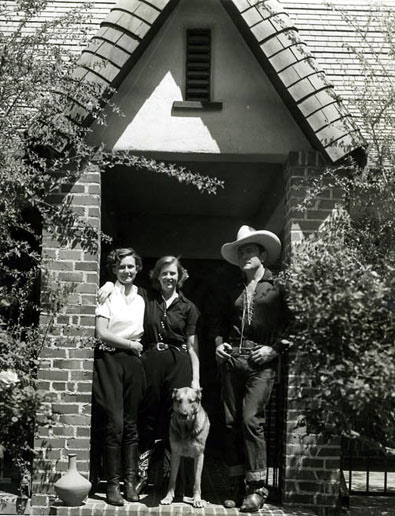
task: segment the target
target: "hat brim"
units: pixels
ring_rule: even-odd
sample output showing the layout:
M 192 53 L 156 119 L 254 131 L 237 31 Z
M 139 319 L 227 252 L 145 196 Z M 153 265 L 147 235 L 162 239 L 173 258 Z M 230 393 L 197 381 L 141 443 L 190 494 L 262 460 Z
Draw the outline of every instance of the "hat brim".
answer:
M 248 243 L 253 243 L 263 246 L 267 254 L 265 265 L 270 265 L 277 261 L 281 253 L 281 243 L 278 237 L 272 232 L 264 230 L 260 230 L 251 235 L 229 243 L 224 244 L 221 249 L 221 254 L 225 260 L 234 265 L 238 266 L 238 247 Z

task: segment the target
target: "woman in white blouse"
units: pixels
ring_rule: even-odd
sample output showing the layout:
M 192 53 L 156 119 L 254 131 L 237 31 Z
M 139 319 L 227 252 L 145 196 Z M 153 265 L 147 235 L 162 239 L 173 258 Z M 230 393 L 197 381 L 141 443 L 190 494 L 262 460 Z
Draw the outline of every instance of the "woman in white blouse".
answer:
M 127 501 L 138 501 L 139 497 L 136 491 L 138 446 L 137 419 L 138 410 L 145 388 L 145 374 L 140 358 L 143 346 L 140 342 L 143 332 L 143 326 L 145 303 L 140 291 L 134 284 L 135 276 L 142 267 L 142 260 L 132 248 L 112 250 L 107 260 L 107 266 L 116 278 L 115 287 L 110 296 L 96 308 L 96 335 L 100 343 L 96 350 L 93 389 L 96 402 L 106 416 L 104 443 L 104 472 L 107 480 L 106 495 L 107 503 L 118 506 L 125 504 L 120 491 L 121 469 L 123 465 L 124 496 Z

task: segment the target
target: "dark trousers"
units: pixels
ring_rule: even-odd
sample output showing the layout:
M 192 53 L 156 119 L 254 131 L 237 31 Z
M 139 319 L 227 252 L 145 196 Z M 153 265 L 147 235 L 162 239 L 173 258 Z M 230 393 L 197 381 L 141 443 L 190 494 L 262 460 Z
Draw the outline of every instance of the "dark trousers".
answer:
M 104 446 L 138 445 L 137 419 L 139 407 L 145 390 L 145 374 L 141 359 L 134 355 L 130 351 L 117 350 L 113 352 L 96 350 L 93 383 L 93 393 L 97 406 L 104 415 L 106 420 L 104 430 Z
M 265 417 L 265 409 L 269 401 L 274 381 L 275 374 L 274 369 L 250 364 L 247 358 L 233 356 L 223 364 L 221 369 L 223 398 L 226 428 L 226 457 L 230 476 L 233 477 L 245 475 L 247 482 L 254 482 L 263 483 L 266 477 L 267 459 L 266 442 L 264 433 Z
M 139 418 L 140 448 L 142 452 L 153 448 L 156 439 L 164 439 L 167 445 L 172 402 L 172 392 L 174 388 L 179 388 L 191 385 L 192 377 L 192 367 L 190 357 L 188 352 L 184 350 L 179 350 L 173 347 L 166 350 L 160 351 L 155 349 L 144 352 L 142 359 L 145 371 L 147 382 L 147 386 Z

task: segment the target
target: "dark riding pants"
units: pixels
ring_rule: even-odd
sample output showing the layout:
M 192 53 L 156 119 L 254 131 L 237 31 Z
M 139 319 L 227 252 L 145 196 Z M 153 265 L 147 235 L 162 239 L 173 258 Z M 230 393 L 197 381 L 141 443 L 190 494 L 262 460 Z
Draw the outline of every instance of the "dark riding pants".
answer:
M 188 351 L 172 347 L 166 350 L 160 351 L 155 349 L 149 350 L 143 353 L 142 362 L 144 366 L 147 382 L 147 387 L 141 409 L 139 421 L 140 448 L 142 452 L 153 448 L 156 439 L 161 439 L 168 440 L 168 435 L 172 403 L 172 392 L 174 388 L 179 388 L 191 385 L 192 377 L 192 367 L 190 357 Z
M 109 351 L 96 350 L 96 355 L 93 382 L 93 393 L 97 404 L 106 417 L 104 440 L 104 446 L 138 445 L 137 419 L 139 407 L 145 390 L 145 374 L 141 359 L 130 352 L 121 350 Z

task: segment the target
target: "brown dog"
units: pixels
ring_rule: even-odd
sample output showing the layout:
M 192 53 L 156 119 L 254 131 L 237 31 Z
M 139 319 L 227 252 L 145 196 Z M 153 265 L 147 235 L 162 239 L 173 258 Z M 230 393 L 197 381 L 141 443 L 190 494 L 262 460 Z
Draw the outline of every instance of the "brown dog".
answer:
M 171 469 L 168 492 L 165 498 L 161 500 L 161 504 L 167 505 L 173 502 L 177 476 L 181 457 L 194 457 L 194 471 L 193 504 L 194 508 L 200 508 L 204 505 L 201 499 L 201 478 L 204 460 L 204 454 L 205 446 L 210 427 L 210 423 L 207 414 L 201 405 L 201 389 L 194 389 L 187 387 L 173 390 L 173 412 L 170 424 L 169 435 L 172 455 L 171 460 Z

